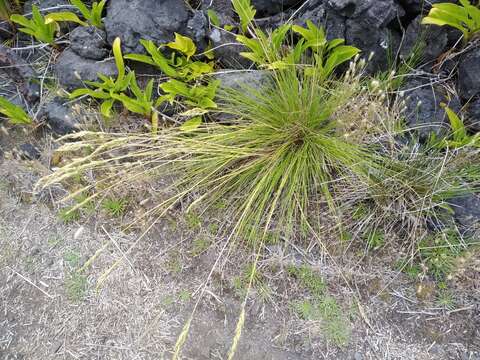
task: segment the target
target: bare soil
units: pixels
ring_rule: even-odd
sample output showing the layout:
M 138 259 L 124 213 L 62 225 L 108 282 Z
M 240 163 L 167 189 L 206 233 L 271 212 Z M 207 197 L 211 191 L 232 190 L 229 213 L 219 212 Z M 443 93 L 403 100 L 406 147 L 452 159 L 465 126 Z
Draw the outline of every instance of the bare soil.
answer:
M 40 161 L 20 160 L 13 155 L 16 144 L 2 133 L 0 143 L 5 155 L 0 165 L 0 359 L 170 359 L 179 334 L 190 316 L 201 291 L 197 291 L 208 277 L 224 245 L 224 239 L 217 238 L 209 226 L 214 220 L 204 215 L 195 225 L 178 212 L 161 221 L 130 250 L 138 238 L 140 231 L 122 232 L 121 219 L 110 217 L 100 210 L 94 215 L 65 224 L 58 215 L 63 188 L 39 195 L 33 194 L 33 186 L 39 177 L 49 172 L 50 139 L 38 144 L 44 152 Z M 245 326 L 235 359 L 480 359 L 480 263 L 478 253 L 471 254 L 449 283 L 453 299 L 450 307 L 438 303 L 438 287 L 426 278 L 412 279 L 397 271 L 387 250 L 366 256 L 350 253 L 330 257 L 313 241 L 309 244 L 278 244 L 269 246 L 258 266 L 262 275 L 262 287 L 256 287 L 247 302 Z M 184 359 L 225 359 L 232 342 L 243 298 L 239 280 L 252 255 L 247 246 L 239 245 L 220 261 L 212 273 L 192 320 L 192 325 L 183 353 Z M 302 318 L 291 304 L 310 298 L 309 294 L 286 270 L 291 263 L 309 265 L 325 282 L 328 292 L 340 306 L 346 320 L 343 325 L 350 334 L 346 345 L 338 346 L 328 336 L 329 329 L 323 321 Z M 110 273 L 112 264 L 118 264 Z

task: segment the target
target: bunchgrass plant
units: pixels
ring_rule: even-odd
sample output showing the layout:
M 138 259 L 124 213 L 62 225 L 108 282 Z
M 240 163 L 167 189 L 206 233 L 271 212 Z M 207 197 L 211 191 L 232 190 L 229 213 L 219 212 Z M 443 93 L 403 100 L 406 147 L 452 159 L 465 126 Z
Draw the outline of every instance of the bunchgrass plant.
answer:
M 178 203 L 190 203 L 185 209 L 201 213 L 221 202 L 228 204 L 224 210 L 227 244 L 237 240 L 246 240 L 258 256 L 266 239 L 273 236 L 288 238 L 304 228 L 318 237 L 322 227 L 319 216 L 327 223 L 331 234 L 344 235 L 344 230 L 368 228 L 371 233 L 385 224 L 400 227 L 413 219 L 429 217 L 432 209 L 443 208 L 448 211 L 445 199 L 456 194 L 452 189 L 461 188 L 461 167 L 452 168 L 453 163 L 427 151 L 403 150 L 399 140 L 406 132 L 402 125 L 401 106 L 391 102 L 378 81 L 367 82 L 362 76 L 364 66 L 357 56 L 343 75 L 337 75 L 334 68 L 355 56 L 359 49 L 344 46 L 342 41 L 326 42 L 323 32 L 310 26 L 305 31 L 293 28 L 304 39 L 288 50 L 288 43 L 278 47 L 278 55 L 261 39 L 249 48 L 260 58 L 268 52 L 268 64 L 264 81 L 257 87 L 242 85 L 236 88 L 219 88 L 216 92 L 216 108 L 210 112 L 210 118 L 203 120 L 197 116 L 182 126 L 163 127 L 152 134 L 80 132 L 63 137 L 68 141 L 59 151 L 74 153 L 76 157 L 40 183 L 45 186 L 83 174 L 94 175 L 96 180 L 69 195 L 66 200 L 71 199 L 81 193 L 93 193 L 85 202 L 131 186 L 137 181 L 159 177 L 169 185 L 165 190 L 166 196 L 142 216 L 157 218 L 164 215 Z M 246 284 L 247 291 L 228 358 L 233 358 L 245 319 L 245 308 L 248 292 L 255 280 L 256 266 L 255 261 Z M 173 358 L 178 358 L 192 322 L 193 313 L 178 336 Z M 357 226 L 350 226 L 357 208 L 363 207 L 365 214 Z M 373 247 L 389 240 L 377 238 Z

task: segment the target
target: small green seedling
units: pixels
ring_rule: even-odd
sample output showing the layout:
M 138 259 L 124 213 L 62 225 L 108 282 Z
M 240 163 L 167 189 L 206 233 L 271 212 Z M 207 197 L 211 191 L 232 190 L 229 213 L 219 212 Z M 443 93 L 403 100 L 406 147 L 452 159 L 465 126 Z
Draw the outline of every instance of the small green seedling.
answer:
M 115 217 L 121 217 L 124 213 L 127 207 L 127 201 L 124 199 L 120 199 L 108 198 L 103 201 L 102 206 L 102 207 L 110 216 Z
M 67 297 L 70 301 L 75 302 L 79 302 L 83 300 L 86 294 L 88 282 L 87 283 L 87 278 L 83 275 L 76 272 L 70 274 L 65 281 L 65 289 Z
M 16 125 L 30 125 L 32 122 L 32 120 L 28 114 L 20 107 L 12 103 L 5 98 L 0 96 L 0 114 L 4 115 L 8 118 L 10 123 Z
M 462 119 L 451 109 L 443 103 L 440 104 L 445 110 L 447 116 L 449 120 L 451 129 L 451 133 L 449 137 L 438 140 L 434 132 L 432 134 L 430 139 L 430 143 L 437 147 L 442 148 L 449 148 L 456 149 L 464 147 L 480 147 L 480 132 L 473 135 L 469 135 Z
M 191 248 L 190 253 L 193 257 L 195 257 L 200 255 L 208 249 L 211 243 L 208 239 L 202 238 L 198 238 L 193 241 Z
M 32 4 L 32 19 L 27 19 L 24 15 L 14 14 L 9 18 L 14 22 L 24 27 L 19 28 L 20 31 L 30 35 L 42 43 L 53 44 L 58 25 L 57 23 L 42 16 L 37 6 Z
M 429 275 L 430 273 L 435 279 L 440 281 L 445 279 L 453 270 L 455 266 L 456 260 L 462 253 L 464 250 L 464 246 L 462 245 L 460 236 L 456 230 L 450 229 L 430 236 L 420 242 L 418 248 L 419 259 L 424 265 Z
M 433 4 L 429 14 L 422 20 L 422 24 L 431 24 L 441 26 L 450 26 L 460 30 L 463 34 L 465 43 L 466 42 L 471 39 L 480 29 L 480 10 L 477 6 L 473 5 L 467 0 L 460 0 L 460 5 L 449 3 L 443 3 Z
M 66 252 L 63 257 L 64 261 L 72 268 L 75 268 L 79 266 L 80 264 L 81 257 L 79 253 L 78 252 L 73 250 L 70 250 Z
M 322 296 L 326 290 L 326 286 L 324 281 L 321 276 L 317 274 L 308 266 L 302 266 L 298 267 L 293 265 L 287 268 L 287 272 L 292 276 L 296 277 L 300 281 L 301 285 L 308 289 L 313 296 L 318 297 Z

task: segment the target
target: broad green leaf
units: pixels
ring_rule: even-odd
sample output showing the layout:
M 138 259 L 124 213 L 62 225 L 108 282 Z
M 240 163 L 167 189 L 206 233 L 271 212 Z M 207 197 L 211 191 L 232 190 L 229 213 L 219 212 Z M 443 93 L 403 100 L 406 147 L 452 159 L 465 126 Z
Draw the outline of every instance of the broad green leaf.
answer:
M 71 4 L 73 5 L 80 11 L 84 18 L 88 20 L 89 19 L 91 15 L 90 11 L 84 3 L 80 0 L 70 0 Z
M 134 99 L 130 98 L 124 94 L 112 94 L 112 98 L 121 102 L 125 108 L 134 113 L 140 114 L 143 115 L 149 115 L 150 111 L 147 107 L 142 106 L 142 103 Z
M 11 15 L 10 20 L 21 25 L 25 27 L 29 27 L 31 23 L 27 18 L 21 15 L 16 14 L 12 14 L 14 15 Z
M 16 125 L 27 125 L 32 123 L 32 119 L 30 117 L 21 107 L 14 104 L 9 101 L 5 98 L 0 96 L 0 113 L 4 115 L 9 118 L 9 123 Z
M 195 54 L 196 50 L 196 47 L 193 41 L 189 38 L 185 36 L 183 36 L 177 33 L 175 33 L 175 40 L 174 42 L 170 42 L 165 45 L 168 46 L 168 47 L 179 51 L 186 55 L 188 59 Z
M 111 110 L 115 101 L 114 99 L 107 99 L 109 100 L 105 100 L 101 105 L 101 112 L 104 117 L 109 118 L 111 117 Z
M 79 19 L 77 15 L 71 12 L 54 12 L 56 13 L 51 13 L 45 16 L 45 24 L 49 24 L 59 22 L 72 22 L 77 23 L 83 26 L 87 26 L 89 25 L 85 22 Z
M 441 104 L 445 111 L 449 120 L 452 129 L 452 133 L 454 141 L 460 142 L 467 138 L 468 136 L 463 122 L 457 114 L 449 108 L 446 104 L 443 103 Z
M 361 51 L 357 47 L 341 45 L 333 49 L 330 53 L 326 61 L 324 69 L 324 74 L 326 77 L 330 75 L 335 68 L 339 65 L 351 59 Z
M 167 93 L 185 96 L 189 96 L 189 92 L 188 85 L 180 81 L 173 79 L 170 80 L 159 85 L 159 86 L 163 91 Z
M 185 122 L 180 126 L 180 130 L 186 132 L 190 132 L 195 130 L 201 126 L 202 122 L 202 118 L 199 116 L 193 118 L 188 120 Z
M 118 72 L 118 74 L 117 81 L 121 80 L 124 78 L 125 74 L 125 67 L 121 50 L 121 41 L 119 37 L 117 37 L 114 41 L 112 47 L 113 52 Z
M 209 18 L 211 24 L 218 27 L 220 26 L 220 21 L 217 14 L 214 10 L 210 9 L 208 9 L 207 12 L 207 14 Z
M 147 64 L 155 66 L 156 64 L 154 60 L 150 57 L 146 55 L 138 54 L 128 54 L 123 57 L 126 59 L 131 60 L 139 62 L 147 63 Z

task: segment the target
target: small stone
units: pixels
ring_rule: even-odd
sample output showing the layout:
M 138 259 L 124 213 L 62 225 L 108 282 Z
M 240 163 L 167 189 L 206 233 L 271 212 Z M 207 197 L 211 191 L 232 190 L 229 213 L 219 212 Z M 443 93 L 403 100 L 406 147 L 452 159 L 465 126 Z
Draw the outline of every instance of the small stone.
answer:
M 464 54 L 460 60 L 458 70 L 458 86 L 459 94 L 463 99 L 468 100 L 477 95 L 480 95 L 480 46 Z
M 46 105 L 42 115 L 45 119 L 47 126 L 54 132 L 59 135 L 63 135 L 77 131 L 79 122 L 78 119 L 79 115 L 73 110 L 71 106 L 64 104 L 64 100 L 60 98 L 55 98 L 54 100 Z
M 89 27 L 77 27 L 70 33 L 71 49 L 78 55 L 88 59 L 101 60 L 108 56 L 108 51 L 106 48 L 106 34 L 104 30 L 91 26 Z
M 110 59 L 102 61 L 98 61 L 84 58 L 75 53 L 72 49 L 66 49 L 59 57 L 55 66 L 55 70 L 59 83 L 66 89 L 70 91 L 80 88 L 86 87 L 84 81 L 99 81 L 98 73 L 111 77 L 116 77 L 118 72 L 115 63 L 114 59 Z
M 19 146 L 19 154 L 21 159 L 26 160 L 38 160 L 41 156 L 41 154 L 39 150 L 33 145 L 29 143 L 26 143 Z

